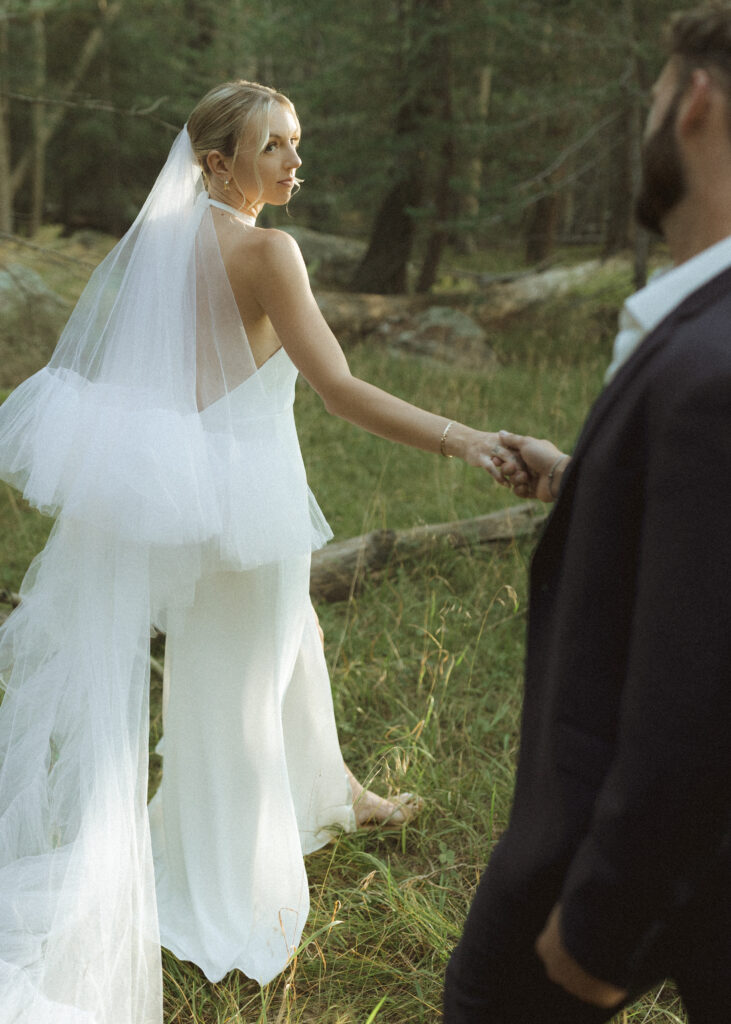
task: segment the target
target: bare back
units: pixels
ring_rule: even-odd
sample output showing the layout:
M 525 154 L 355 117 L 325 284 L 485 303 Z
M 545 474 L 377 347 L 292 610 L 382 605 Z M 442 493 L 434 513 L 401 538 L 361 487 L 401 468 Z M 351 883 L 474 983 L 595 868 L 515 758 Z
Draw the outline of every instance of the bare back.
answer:
M 268 316 L 255 296 L 253 285 L 254 269 L 258 265 L 265 230 L 242 223 L 235 215 L 213 208 L 212 215 L 224 265 L 256 365 L 260 366 L 281 347 L 281 342 L 274 329 Z

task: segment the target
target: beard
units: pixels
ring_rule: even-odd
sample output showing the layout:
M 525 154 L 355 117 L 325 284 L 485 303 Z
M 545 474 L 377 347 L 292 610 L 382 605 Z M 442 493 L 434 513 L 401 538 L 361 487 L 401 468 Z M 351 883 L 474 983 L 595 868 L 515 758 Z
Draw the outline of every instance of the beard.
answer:
M 663 235 L 663 222 L 672 209 L 683 199 L 688 188 L 674 129 L 680 98 L 678 95 L 670 106 L 661 124 L 651 136 L 645 140 L 642 150 L 642 175 L 639 192 L 635 204 L 635 218 L 641 226 L 658 235 Z

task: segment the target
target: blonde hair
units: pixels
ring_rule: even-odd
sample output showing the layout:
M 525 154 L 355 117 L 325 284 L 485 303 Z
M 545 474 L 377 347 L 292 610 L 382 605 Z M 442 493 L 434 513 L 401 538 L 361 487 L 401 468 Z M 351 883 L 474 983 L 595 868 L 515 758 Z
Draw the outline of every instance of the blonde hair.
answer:
M 269 135 L 269 117 L 272 107 L 277 103 L 287 108 L 299 124 L 294 106 L 286 96 L 267 86 L 244 80 L 234 80 L 214 87 L 201 99 L 188 118 L 187 127 L 193 150 L 203 172 L 204 182 L 208 185 L 209 170 L 207 160 L 211 151 L 216 150 L 235 161 L 242 143 L 245 139 L 257 155 L 265 148 Z M 255 158 L 254 167 L 260 190 L 262 185 Z

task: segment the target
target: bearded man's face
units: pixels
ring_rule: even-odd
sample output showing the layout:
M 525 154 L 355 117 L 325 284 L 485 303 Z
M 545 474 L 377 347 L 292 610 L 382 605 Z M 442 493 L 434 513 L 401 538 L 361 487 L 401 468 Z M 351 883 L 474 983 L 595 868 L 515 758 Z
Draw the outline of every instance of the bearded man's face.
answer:
M 653 105 L 648 118 L 648 130 L 642 147 L 642 175 L 640 188 L 635 204 L 635 215 L 638 222 L 644 227 L 657 234 L 663 234 L 662 224 L 669 213 L 683 198 L 687 190 L 687 183 L 675 131 L 675 123 L 682 96 L 677 80 L 677 75 L 671 61 L 662 73 L 653 91 Z M 653 124 L 659 115 L 660 120 L 658 125 Z

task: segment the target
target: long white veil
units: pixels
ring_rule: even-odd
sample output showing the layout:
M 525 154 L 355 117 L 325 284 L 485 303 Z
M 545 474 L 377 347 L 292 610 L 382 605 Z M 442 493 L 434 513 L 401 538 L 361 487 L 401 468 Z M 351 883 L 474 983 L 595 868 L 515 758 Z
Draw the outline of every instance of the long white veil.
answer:
M 32 505 L 57 518 L 48 543 L 28 572 L 21 591 L 22 601 L 0 632 L 0 675 L 5 693 L 0 710 L 0 1018 L 4 1024 L 162 1024 L 160 952 L 147 812 L 149 637 L 151 624 L 164 625 L 165 610 L 192 601 L 197 578 L 210 565 L 247 568 L 311 550 L 329 538 L 327 524 L 314 512 L 302 465 L 285 445 L 279 451 L 269 409 L 222 262 L 216 232 L 186 129 L 182 130 L 136 222 L 91 277 L 48 365 L 16 389 L 0 409 L 0 476 L 18 488 Z M 229 397 L 247 381 L 244 429 L 240 404 L 230 410 Z M 200 416 L 214 402 L 222 406 L 215 417 Z

